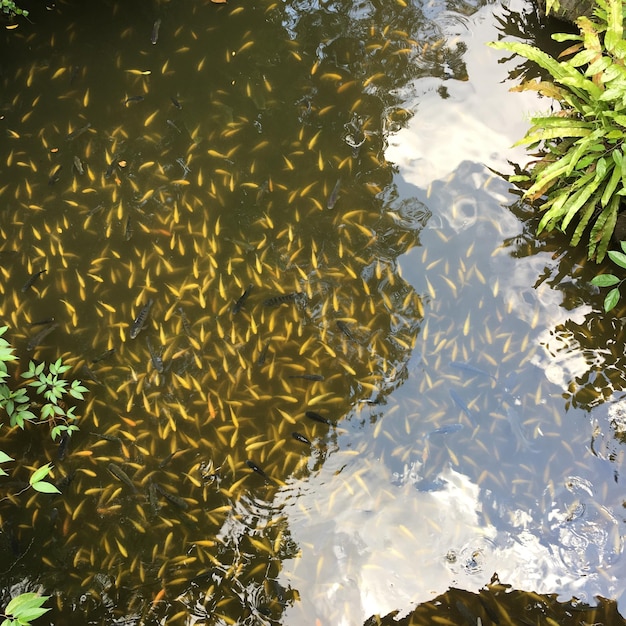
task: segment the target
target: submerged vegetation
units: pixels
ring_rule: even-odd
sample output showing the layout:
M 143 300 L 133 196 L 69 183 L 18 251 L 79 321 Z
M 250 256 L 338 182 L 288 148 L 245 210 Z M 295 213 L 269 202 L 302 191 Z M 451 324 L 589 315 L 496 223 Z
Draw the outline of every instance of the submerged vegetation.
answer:
M 559 61 L 534 46 L 519 42 L 493 42 L 493 48 L 508 50 L 534 61 L 551 76 L 552 80 L 530 80 L 515 90 L 533 90 L 556 100 L 560 106 L 558 112 L 532 117 L 532 126 L 525 137 L 518 143 L 538 152 L 539 159 L 532 165 L 528 174 L 512 177 L 514 181 L 528 185 L 524 197 L 532 202 L 541 201 L 540 208 L 544 213 L 537 231 L 559 229 L 565 232 L 572 225 L 571 245 L 577 245 L 590 225 L 587 256 L 600 262 L 605 257 L 621 207 L 622 196 L 626 194 L 626 163 L 623 146 L 626 135 L 626 43 L 623 39 L 624 3 L 620 0 L 598 0 L 594 21 L 583 16 L 577 21 L 581 34 L 556 34 L 552 36 L 558 42 L 573 41 L 572 45 L 562 52 Z

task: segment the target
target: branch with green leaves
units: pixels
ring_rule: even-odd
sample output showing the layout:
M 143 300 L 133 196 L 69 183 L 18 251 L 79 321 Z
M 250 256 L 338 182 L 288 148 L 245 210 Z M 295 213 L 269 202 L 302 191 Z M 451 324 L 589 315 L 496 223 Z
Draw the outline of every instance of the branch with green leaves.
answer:
M 44 608 L 43 604 L 48 600 L 50 596 L 43 596 L 31 592 L 21 594 L 12 599 L 7 606 L 4 612 L 4 618 L 0 626 L 29 626 L 32 621 L 40 617 L 50 610 L 49 608 Z
M 62 377 L 70 368 L 59 359 L 52 364 L 30 362 L 26 371 L 20 375 L 26 381 L 24 386 L 13 389 L 8 384 L 9 377 L 8 364 L 17 360 L 12 347 L 4 337 L 8 328 L 4 325 L 0 330 L 0 409 L 5 411 L 11 427 L 17 427 L 24 429 L 26 423 L 41 424 L 46 423 L 50 425 L 52 440 L 71 436 L 78 428 L 77 423 L 76 406 L 67 406 L 67 399 L 84 400 L 84 394 L 88 391 L 79 380 L 69 381 Z M 53 467 L 49 464 L 36 470 L 31 474 L 28 485 L 21 493 L 30 487 L 42 493 L 59 493 L 55 486 L 44 480 Z M 6 453 L 0 450 L 0 465 L 15 460 Z M 7 476 L 6 471 L 0 467 L 0 476 Z M 44 402 L 36 402 L 39 397 Z
M 626 279 L 625 277 L 621 279 L 614 274 L 610 273 L 596 275 L 591 281 L 592 284 L 599 287 L 612 287 L 604 299 L 604 310 L 607 312 L 614 308 L 620 300 L 620 290 L 621 285 Z M 608 252 L 609 259 L 622 269 L 626 269 L 626 242 L 621 242 L 621 252 L 612 250 Z
M 13 16 L 14 15 L 21 15 L 25 17 L 29 16 L 29 11 L 21 8 L 15 4 L 14 0 L 0 0 L 0 6 L 3 13 Z

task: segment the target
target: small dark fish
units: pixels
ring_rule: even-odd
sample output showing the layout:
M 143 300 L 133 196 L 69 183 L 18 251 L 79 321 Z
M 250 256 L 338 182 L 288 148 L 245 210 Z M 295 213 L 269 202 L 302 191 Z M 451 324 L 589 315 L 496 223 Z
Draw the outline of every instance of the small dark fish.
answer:
M 426 440 L 427 439 L 434 435 L 445 435 L 457 432 L 464 428 L 463 424 L 459 423 L 452 424 L 446 425 L 429 432 L 426 436 Z
M 145 100 L 144 96 L 140 95 L 134 95 L 136 96 L 132 96 L 125 98 L 124 103 L 125 107 L 132 103 L 141 102 Z
M 154 23 L 150 39 L 151 43 L 154 45 L 157 43 L 159 35 L 159 31 L 161 23 L 161 19 L 157 19 Z
M 191 326 L 185 312 L 182 307 L 178 307 L 178 310 L 181 317 L 181 321 L 183 329 L 186 335 L 190 337 L 193 336 Z
M 521 421 L 521 417 L 513 407 L 508 407 L 506 410 L 507 418 L 512 432 L 516 440 L 517 451 L 532 452 L 539 452 L 532 444 L 523 432 Z
M 95 207 L 89 210 L 87 214 L 87 216 L 91 216 L 103 208 L 104 208 L 104 204 L 100 204 Z
M 153 304 L 153 299 L 150 299 L 146 305 L 142 308 L 132 324 L 129 333 L 130 339 L 136 338 L 143 328 L 146 321 L 151 308 Z
M 48 181 L 48 185 L 52 186 L 53 185 L 60 179 L 60 170 L 61 172 L 63 166 L 60 163 L 53 171 L 50 176 Z
M 69 486 L 73 480 L 75 476 L 75 470 L 72 470 L 66 475 L 61 478 L 55 482 L 55 486 L 61 491 Z
M 58 452 L 58 456 L 59 460 L 63 460 L 67 453 L 71 436 L 67 431 L 64 432 L 59 441 Z
M 158 514 L 161 507 L 158 501 L 158 494 L 156 484 L 151 481 L 148 488 L 148 499 L 152 513 L 155 517 Z
M 339 329 L 351 340 L 355 340 L 354 336 L 350 330 L 346 323 L 341 320 L 337 320 L 336 324 Z
M 172 459 L 178 454 L 183 451 L 177 450 L 175 450 L 169 454 L 159 463 L 158 468 L 162 469 L 167 466 Z
M 40 326 L 49 324 L 55 321 L 55 317 L 51 317 L 46 319 L 33 322 L 32 322 L 28 325 L 31 327 Z
M 156 353 L 153 349 L 148 337 L 146 337 L 146 342 L 150 353 L 151 359 L 153 366 L 158 373 L 163 373 L 164 369 L 163 361 L 162 360 L 161 355 Z
M 31 338 L 28 343 L 26 347 L 28 351 L 32 350 L 38 346 L 43 340 L 48 335 L 60 325 L 54 321 L 53 323 L 47 326 L 38 333 Z
M 239 312 L 244 306 L 245 302 L 253 288 L 252 282 L 244 291 L 243 293 L 234 304 L 232 309 L 232 313 L 235 314 Z
M 138 491 L 129 476 L 117 465 L 111 462 L 107 467 L 110 472 L 117 478 L 131 489 L 135 493 Z
M 189 507 L 188 503 L 182 498 L 176 495 L 171 493 L 164 488 L 158 483 L 154 483 L 157 491 L 170 502 L 179 508 L 186 511 Z
M 293 302 L 302 298 L 305 295 L 301 292 L 292 292 L 290 293 L 273 296 L 264 300 L 263 304 L 268 307 L 279 306 L 283 304 Z
M 93 364 L 98 362 L 109 358 L 116 352 L 116 348 L 112 348 L 103 352 L 99 355 L 92 359 L 91 363 Z
M 315 374 L 302 374 L 298 375 L 290 375 L 289 378 L 296 379 L 298 378 L 310 381 L 322 381 L 325 379 L 324 376 Z
M 126 221 L 124 233 L 124 241 L 128 241 L 132 238 L 133 232 L 130 215 L 128 216 Z
M 66 137 L 66 141 L 70 141 L 79 137 L 86 132 L 90 127 L 91 129 L 91 123 L 88 123 L 83 126 L 69 133 Z
M 319 414 L 313 411 L 306 411 L 305 415 L 310 419 L 318 422 L 321 423 L 332 426 L 334 425 L 331 421 L 323 417 Z
M 105 178 L 109 178 L 112 174 L 114 170 L 117 165 L 119 157 L 119 155 L 115 155 L 105 171 L 105 175 L 104 173 Z
M 182 132 L 180 129 L 173 120 L 169 119 L 167 119 L 166 122 L 169 126 L 173 128 L 178 134 L 182 134 Z
M 102 384 L 100 380 L 99 380 L 94 372 L 84 363 L 80 369 L 81 377 L 86 380 L 90 380 L 98 384 Z
M 471 424 L 474 425 L 476 424 L 475 420 L 475 416 L 473 412 L 469 408 L 455 390 L 450 390 L 449 393 L 451 397 L 455 403 L 467 416 Z
M 292 431 L 292 437 L 296 440 L 302 443 L 310 446 L 312 445 L 310 440 L 303 435 L 299 433 L 294 431 L 293 433 Z
M 457 600 L 455 603 L 458 611 L 463 617 L 466 622 L 470 625 L 478 625 L 478 615 L 472 612 L 462 600 Z
M 76 66 L 73 66 L 71 71 L 69 84 L 72 86 L 80 70 L 80 67 L 75 65 Z
M 103 440 L 111 442 L 118 442 L 116 443 L 122 444 L 122 440 L 118 437 L 113 435 L 108 435 L 100 433 L 94 432 L 90 432 L 89 434 L 101 440 Z
M 265 344 L 256 362 L 258 366 L 264 365 L 271 340 L 271 339 L 265 343 Z
M 246 460 L 246 463 L 250 469 L 266 479 L 268 478 L 266 474 L 258 465 L 253 462 L 249 460 Z
M 450 361 L 450 367 L 451 367 L 474 374 L 475 374 L 491 378 L 495 381 L 497 379 L 492 375 L 486 371 L 472 365 L 468 363 L 456 361 Z
M 74 156 L 73 159 L 73 164 L 75 169 L 79 175 L 84 175 L 84 168 L 83 164 L 81 160 L 78 156 Z
M 335 206 L 338 199 L 341 186 L 341 178 L 339 178 L 336 183 L 328 198 L 327 203 L 327 209 L 332 210 Z
M 48 270 L 44 269 L 39 271 L 32 274 L 21 288 L 21 292 L 24 293 L 33 286 L 39 277 Z
M 182 110 L 183 107 L 182 106 L 178 100 L 175 97 L 171 96 L 170 99 L 174 107 L 179 110 Z

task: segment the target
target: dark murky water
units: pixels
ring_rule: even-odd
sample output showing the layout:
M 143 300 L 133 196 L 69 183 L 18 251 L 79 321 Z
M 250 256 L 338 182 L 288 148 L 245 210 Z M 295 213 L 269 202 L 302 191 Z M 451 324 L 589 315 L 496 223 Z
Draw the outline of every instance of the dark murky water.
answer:
M 534 217 L 496 173 L 525 155 L 507 148 L 525 131 L 524 113 L 546 103 L 507 92 L 507 65 L 485 46 L 507 19 L 511 32 L 524 6 L 399 2 L 393 3 L 151 4 L 130 12 L 118 2 L 86 7 L 63 4 L 3 37 L 1 110 L 3 131 L 0 183 L 2 248 L 2 318 L 22 359 L 63 357 L 91 387 L 80 429 L 63 460 L 43 433 L 7 436 L 2 446 L 29 467 L 52 460 L 63 495 L 2 502 L 3 588 L 56 590 L 54 623 L 69 623 L 77 613 L 85 623 L 362 623 L 367 617 L 427 600 L 453 586 L 478 591 L 496 571 L 503 583 L 592 602 L 596 593 L 623 601 L 623 403 L 621 318 L 601 316 L 601 299 L 588 284 L 596 269 L 567 253 L 563 241 L 533 239 Z M 52 316 L 60 325 L 30 352 L 30 322 Z M 133 321 L 152 299 L 144 328 L 131 340 Z M 48 270 L 26 293 L 20 290 L 32 271 Z M 28 476 L 15 471 L 11 485 Z

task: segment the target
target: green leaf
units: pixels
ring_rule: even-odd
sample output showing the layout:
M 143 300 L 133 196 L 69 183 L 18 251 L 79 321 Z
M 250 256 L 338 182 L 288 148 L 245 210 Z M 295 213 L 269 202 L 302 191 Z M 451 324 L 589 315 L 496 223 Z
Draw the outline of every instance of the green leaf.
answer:
M 528 134 L 523 138 L 512 145 L 516 146 L 530 144 L 551 139 L 566 137 L 583 137 L 588 136 L 591 132 L 590 127 L 571 125 L 566 127 L 551 128 L 547 128 L 533 134 L 532 135 Z
M 587 201 L 600 185 L 603 179 L 601 178 L 596 178 L 574 194 L 563 207 L 563 212 L 566 212 L 561 225 L 563 230 L 566 229 L 574 216 Z
M 40 481 L 31 485 L 33 489 L 39 492 L 44 493 L 53 494 L 57 494 L 62 493 L 54 485 L 45 481 Z
M 621 180 L 621 167 L 617 167 L 616 165 L 613 165 L 613 171 L 609 180 L 605 188 L 601 198 L 601 204 L 603 207 L 606 206 L 613 196 L 618 184 Z
M 15 460 L 4 452 L 5 451 L 0 451 L 0 463 L 4 463 L 7 462 Z
M 620 246 L 623 252 L 626 253 L 626 241 L 621 241 L 620 244 Z
M 27 592 L 17 596 L 10 601 L 5 610 L 6 614 L 17 615 L 21 609 L 42 606 L 49 598 L 49 596 L 41 596 L 31 592 Z
M 622 268 L 626 269 L 626 253 L 611 250 L 607 253 L 610 259 L 617 265 Z
M 615 285 L 619 283 L 620 279 L 616 276 L 612 274 L 601 274 L 594 277 L 590 282 L 594 285 L 600 287 L 606 287 Z
M 558 42 L 571 41 L 582 41 L 583 37 L 577 34 L 559 33 L 555 33 L 551 35 L 552 39 Z
M 29 483 L 31 486 L 40 481 L 48 475 L 51 470 L 51 464 L 49 463 L 37 469 L 31 476 L 29 480 Z
M 595 194 L 593 198 L 587 202 L 587 207 L 579 218 L 578 224 L 570 241 L 571 245 L 575 247 L 579 243 L 583 233 L 595 211 L 597 200 L 597 194 Z
M 19 411 L 19 416 L 22 421 L 32 421 L 36 420 L 36 418 L 35 414 L 28 410 L 22 410 L 24 411 Z
M 46 404 L 41 408 L 40 415 L 40 416 L 42 420 L 46 420 L 54 416 L 54 405 L 50 404 Z
M 623 127 L 626 127 L 626 115 L 618 113 L 616 113 L 612 111 L 607 111 L 603 113 L 605 116 L 610 118 L 616 122 L 618 124 Z
M 20 612 L 18 622 L 25 625 L 36 619 L 40 617 L 50 610 L 50 608 L 31 608 Z
M 607 16 L 607 21 L 608 25 L 604 40 L 604 43 L 607 51 L 612 52 L 616 51 L 617 45 L 623 39 L 623 19 L 624 19 L 622 2 L 617 0 L 609 0 L 609 10 Z
M 594 258 L 599 262 L 603 260 L 614 231 L 616 221 L 620 202 L 620 197 L 616 195 L 602 211 L 596 220 L 590 234 L 590 244 L 588 250 L 589 257 Z
M 587 76 L 592 76 L 601 72 L 602 72 L 613 64 L 613 62 L 610 58 L 606 57 L 602 57 L 595 61 L 586 69 L 585 74 Z
M 604 308 L 605 312 L 608 312 L 614 308 L 617 304 L 620 298 L 620 294 L 618 289 L 614 288 L 608 292 L 604 300 Z

